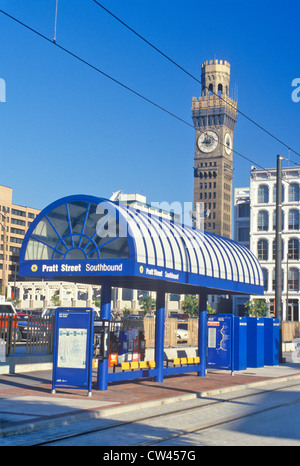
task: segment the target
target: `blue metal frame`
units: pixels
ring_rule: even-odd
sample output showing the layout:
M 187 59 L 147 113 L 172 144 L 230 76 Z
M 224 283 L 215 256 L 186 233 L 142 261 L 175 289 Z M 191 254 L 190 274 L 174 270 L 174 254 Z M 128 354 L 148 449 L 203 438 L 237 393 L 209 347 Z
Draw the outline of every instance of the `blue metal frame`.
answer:
M 207 318 L 206 304 L 208 292 L 248 294 L 258 295 L 263 294 L 263 286 L 261 268 L 251 252 L 237 243 L 221 237 L 154 216 L 147 218 L 147 214 L 113 202 L 103 198 L 83 195 L 74 195 L 57 200 L 44 209 L 32 223 L 27 232 L 21 248 L 19 272 L 20 276 L 49 279 L 74 279 L 102 284 L 101 309 L 101 318 L 110 320 L 111 302 L 111 285 L 158 291 L 157 306 L 155 354 L 156 369 L 108 374 L 108 360 L 99 361 L 98 370 L 98 390 L 106 390 L 110 381 L 153 376 L 157 382 L 162 382 L 164 375 L 191 372 L 197 372 L 199 376 L 206 376 Z M 200 364 L 169 368 L 164 368 L 163 360 L 164 348 L 164 302 L 165 292 L 200 294 L 199 311 L 199 348 Z M 123 233 L 100 243 L 95 242 L 97 233 L 109 216 L 113 216 Z M 50 260 L 25 259 L 26 252 L 30 239 L 48 247 L 52 252 Z M 101 258 L 101 249 L 121 237 L 126 238 L 127 248 L 120 247 L 124 257 Z M 88 222 L 91 205 L 100 206 L 107 211 L 103 220 L 98 221 L 90 237 L 85 233 Z M 50 224 L 58 243 L 49 244 L 34 233 L 37 226 L 44 219 Z M 86 204 L 86 211 L 79 216 L 81 231 L 73 230 L 72 225 L 71 204 Z M 50 213 L 63 205 L 66 213 L 64 235 L 55 228 L 56 218 Z M 79 250 L 78 255 L 79 259 L 69 259 L 73 249 Z M 163 236 L 159 233 L 165 229 L 169 235 Z M 99 210 L 93 208 L 93 215 Z M 152 238 L 151 233 L 159 235 Z M 86 249 L 92 244 L 92 248 Z

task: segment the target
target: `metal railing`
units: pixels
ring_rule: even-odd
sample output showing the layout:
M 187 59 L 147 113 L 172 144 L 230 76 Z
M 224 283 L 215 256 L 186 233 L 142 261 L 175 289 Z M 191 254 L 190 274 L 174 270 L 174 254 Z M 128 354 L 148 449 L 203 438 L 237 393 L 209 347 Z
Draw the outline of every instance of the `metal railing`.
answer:
M 25 318 L 20 318 L 16 315 L 12 314 L 0 314 L 0 339 L 6 343 L 6 357 L 18 353 L 46 353 L 50 354 L 53 352 L 54 330 L 55 317 L 45 317 L 34 315 L 30 315 Z

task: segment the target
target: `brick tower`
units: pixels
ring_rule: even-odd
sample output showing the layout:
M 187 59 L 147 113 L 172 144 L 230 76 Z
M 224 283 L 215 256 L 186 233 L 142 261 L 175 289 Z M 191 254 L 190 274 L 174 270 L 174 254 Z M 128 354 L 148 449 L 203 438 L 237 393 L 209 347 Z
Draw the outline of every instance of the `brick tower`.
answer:
M 237 102 L 229 97 L 230 65 L 227 61 L 219 60 L 203 62 L 201 75 L 202 93 L 200 98 L 193 97 L 192 106 L 192 114 L 195 130 L 194 184 L 194 207 L 196 211 L 196 203 L 203 202 L 205 210 L 210 211 L 209 215 L 205 220 L 204 229 L 225 237 L 230 238 L 232 226 L 232 190 L 233 168 L 233 155 L 232 151 L 233 135 L 237 118 Z

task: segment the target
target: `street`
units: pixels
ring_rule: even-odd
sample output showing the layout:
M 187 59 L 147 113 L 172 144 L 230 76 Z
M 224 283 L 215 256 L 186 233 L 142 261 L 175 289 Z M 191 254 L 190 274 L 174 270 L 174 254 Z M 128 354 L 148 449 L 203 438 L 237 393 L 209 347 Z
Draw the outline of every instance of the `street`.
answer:
M 212 398 L 201 398 L 155 409 L 142 410 L 117 416 L 108 420 L 100 419 L 91 420 L 66 426 L 61 426 L 41 432 L 35 432 L 29 435 L 3 439 L 5 444 L 22 445 L 39 445 L 127 447 L 139 446 L 160 448 L 180 446 L 192 449 L 197 446 L 300 446 L 300 420 L 299 416 L 300 398 L 300 385 L 298 380 L 293 380 L 260 387 L 223 394 Z

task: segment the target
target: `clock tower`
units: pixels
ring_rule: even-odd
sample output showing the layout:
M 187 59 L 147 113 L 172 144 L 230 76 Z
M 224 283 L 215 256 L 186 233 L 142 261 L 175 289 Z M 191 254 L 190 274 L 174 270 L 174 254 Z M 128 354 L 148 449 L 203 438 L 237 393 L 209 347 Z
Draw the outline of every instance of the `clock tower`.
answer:
M 204 223 L 204 229 L 225 237 L 230 238 L 232 227 L 232 190 L 233 168 L 233 135 L 237 118 L 237 102 L 229 97 L 230 65 L 227 61 L 219 60 L 203 62 L 201 75 L 202 93 L 200 98 L 193 97 L 192 108 L 192 114 L 195 130 L 194 184 L 194 211 L 198 202 L 204 202 L 204 209 L 207 213 Z

